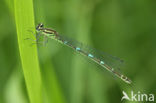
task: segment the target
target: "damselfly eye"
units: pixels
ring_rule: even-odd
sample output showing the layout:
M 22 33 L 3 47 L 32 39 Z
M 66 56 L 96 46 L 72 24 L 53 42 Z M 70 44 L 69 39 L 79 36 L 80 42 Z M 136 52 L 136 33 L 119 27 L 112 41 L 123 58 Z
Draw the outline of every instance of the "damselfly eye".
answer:
M 41 30 L 39 29 L 43 28 L 44 25 L 41 23 L 37 25 L 36 30 Z
M 41 28 L 42 27 L 45 26 L 41 23 L 39 24 Z

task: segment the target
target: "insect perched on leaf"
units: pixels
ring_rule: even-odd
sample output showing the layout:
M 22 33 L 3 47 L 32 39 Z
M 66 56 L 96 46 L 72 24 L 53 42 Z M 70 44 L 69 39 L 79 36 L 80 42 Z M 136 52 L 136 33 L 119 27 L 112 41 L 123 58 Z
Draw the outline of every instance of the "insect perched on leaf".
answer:
M 130 84 L 132 83 L 130 79 L 122 74 L 118 72 L 115 70 L 117 66 L 117 64 L 121 63 L 122 61 L 117 58 L 106 54 L 107 53 L 102 53 L 96 50 L 97 49 L 90 48 L 86 48 L 86 46 L 85 46 L 80 43 L 76 41 L 74 41 L 64 36 L 57 34 L 59 33 L 54 30 L 49 28 L 44 28 L 44 25 L 41 23 L 37 25 L 36 29 L 37 33 L 36 40 L 38 40 L 42 35 L 44 38 L 44 42 L 46 43 L 48 38 L 56 40 L 61 43 L 73 49 L 83 55 L 86 56 L 104 68 L 109 71 L 122 80 L 127 83 Z

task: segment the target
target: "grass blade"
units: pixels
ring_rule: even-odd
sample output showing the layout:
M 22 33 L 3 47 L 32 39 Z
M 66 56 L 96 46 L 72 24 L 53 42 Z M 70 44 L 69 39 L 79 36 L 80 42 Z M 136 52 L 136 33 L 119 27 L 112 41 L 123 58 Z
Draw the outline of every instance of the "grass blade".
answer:
M 14 0 L 15 16 L 15 21 L 16 25 L 17 33 L 19 48 L 20 55 L 25 79 L 28 92 L 28 95 L 31 103 L 41 103 L 42 101 L 41 96 L 41 78 L 39 66 L 36 45 L 30 46 L 32 43 L 32 41 L 30 40 L 25 40 L 23 39 L 30 38 L 35 39 L 35 38 L 30 31 L 29 33 L 28 30 L 30 30 L 30 27 L 32 31 L 36 30 L 31 28 L 35 28 L 34 23 L 33 3 L 33 1 L 31 0 Z

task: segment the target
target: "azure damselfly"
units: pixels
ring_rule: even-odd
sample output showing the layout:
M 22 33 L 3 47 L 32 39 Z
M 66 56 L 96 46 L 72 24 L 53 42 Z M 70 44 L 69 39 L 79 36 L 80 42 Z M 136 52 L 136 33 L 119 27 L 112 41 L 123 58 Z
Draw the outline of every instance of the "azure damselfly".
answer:
M 37 25 L 36 30 L 38 34 L 37 34 L 36 38 L 37 40 L 41 37 L 39 36 L 44 36 L 44 38 L 48 38 L 56 40 L 61 43 L 73 49 L 83 55 L 86 56 L 104 68 L 112 73 L 119 78 L 125 82 L 129 84 L 133 83 L 132 82 L 128 77 L 122 74 L 116 70 L 114 69 L 117 69 L 117 65 L 115 65 L 121 63 L 121 62 L 118 58 L 102 53 L 101 53 L 95 49 L 91 48 L 87 48 L 80 43 L 72 40 L 62 35 L 58 34 L 59 33 L 54 30 L 49 28 L 44 28 L 44 25 L 41 23 Z

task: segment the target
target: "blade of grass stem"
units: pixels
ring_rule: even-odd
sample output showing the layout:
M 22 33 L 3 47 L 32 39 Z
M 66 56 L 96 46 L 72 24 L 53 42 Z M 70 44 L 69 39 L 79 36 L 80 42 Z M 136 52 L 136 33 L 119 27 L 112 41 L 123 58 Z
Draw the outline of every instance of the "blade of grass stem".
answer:
M 34 21 L 33 5 L 33 1 L 31 0 L 14 0 L 15 16 L 15 20 L 17 33 L 19 49 L 22 66 L 24 74 L 24 77 L 26 82 L 26 86 L 28 91 L 28 95 L 31 103 L 41 103 L 42 101 L 41 88 L 41 78 L 39 66 L 36 45 L 31 46 L 32 43 L 34 43 L 30 40 L 25 40 L 26 38 L 30 38 L 35 39 L 35 38 L 30 31 L 29 33 L 28 30 L 30 30 L 30 27 L 33 32 L 35 30 Z

